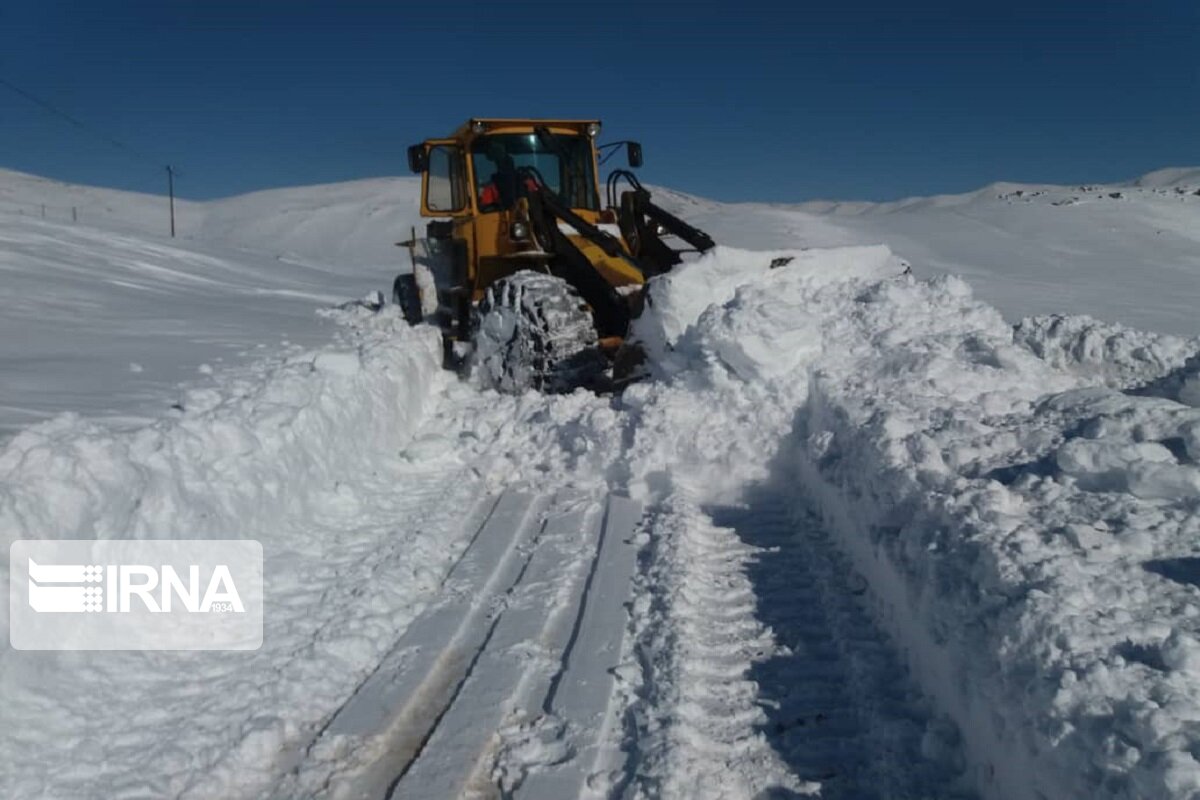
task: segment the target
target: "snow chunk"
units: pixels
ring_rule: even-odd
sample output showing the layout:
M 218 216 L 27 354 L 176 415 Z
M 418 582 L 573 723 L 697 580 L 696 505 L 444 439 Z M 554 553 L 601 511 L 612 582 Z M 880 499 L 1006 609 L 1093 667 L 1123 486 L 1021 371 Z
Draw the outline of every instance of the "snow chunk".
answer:
M 788 276 L 785 282 L 797 280 L 811 288 L 851 279 L 880 279 L 901 274 L 907 269 L 907 264 L 894 256 L 886 246 L 878 245 L 814 250 L 787 250 L 752 252 L 718 246 L 695 261 L 681 265 L 669 273 L 652 279 L 647 288 L 646 311 L 634 324 L 634 334 L 641 341 L 652 361 L 664 366 L 671 363 L 670 352 L 687 329 L 696 323 L 709 306 L 721 305 L 734 298 L 739 287 L 755 282 L 760 277 L 777 271 Z
M 354 352 L 344 352 L 323 352 L 317 355 L 313 361 L 314 368 L 321 372 L 344 377 L 353 376 L 361 370 L 361 362 L 358 354 Z
M 1055 455 L 1058 466 L 1064 473 L 1073 477 L 1081 488 L 1091 491 L 1127 492 L 1144 499 L 1188 497 L 1200 497 L 1200 470 L 1176 465 L 1176 457 L 1170 450 L 1160 444 L 1152 442 L 1135 443 L 1103 440 L 1074 439 L 1063 445 Z
M 1070 371 L 1114 388 L 1128 388 L 1143 385 L 1162 378 L 1173 370 L 1178 370 L 1200 352 L 1200 338 L 1186 338 L 1131 329 L 1119 324 L 1107 323 L 1085 316 L 1045 315 L 1023 319 L 1014 329 L 1013 340 L 1058 368 Z
M 795 371 L 798 367 L 812 362 L 822 349 L 822 334 L 817 317 L 796 312 L 806 288 L 788 277 L 775 273 L 764 277 L 764 284 L 779 291 L 772 299 L 764 302 L 759 295 L 759 290 L 739 289 L 733 299 L 721 306 L 710 306 L 697 322 L 699 346 L 710 350 L 744 381 L 766 380 Z

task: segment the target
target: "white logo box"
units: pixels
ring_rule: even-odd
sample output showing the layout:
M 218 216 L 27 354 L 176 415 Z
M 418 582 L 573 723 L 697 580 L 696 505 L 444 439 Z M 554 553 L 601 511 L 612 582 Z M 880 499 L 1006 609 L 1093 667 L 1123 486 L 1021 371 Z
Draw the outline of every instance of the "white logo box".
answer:
M 11 645 L 17 650 L 257 650 L 263 638 L 263 550 L 256 540 L 18 540 L 10 546 L 9 635 Z

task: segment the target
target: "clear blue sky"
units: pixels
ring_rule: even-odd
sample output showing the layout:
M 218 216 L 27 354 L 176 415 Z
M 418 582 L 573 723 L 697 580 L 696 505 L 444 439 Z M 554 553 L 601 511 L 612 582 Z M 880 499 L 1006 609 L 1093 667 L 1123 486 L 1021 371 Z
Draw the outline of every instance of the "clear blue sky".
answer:
M 140 159 L 83 132 L 0 85 L 0 166 L 61 179 L 138 190 L 163 191 L 162 163 L 178 165 L 180 195 L 203 199 L 269 187 L 405 174 L 404 146 L 427 136 L 444 135 L 468 116 L 596 116 L 605 122 L 604 138 L 639 138 L 646 149 L 645 180 L 726 200 L 878 199 L 968 190 L 998 179 L 1071 183 L 1124 179 L 1162 166 L 1200 164 L 1200 2 L 1193 0 L 1046 2 L 738 2 L 344 2 L 183 0 L 7 0 L 0 8 L 0 76 L 145 155 Z

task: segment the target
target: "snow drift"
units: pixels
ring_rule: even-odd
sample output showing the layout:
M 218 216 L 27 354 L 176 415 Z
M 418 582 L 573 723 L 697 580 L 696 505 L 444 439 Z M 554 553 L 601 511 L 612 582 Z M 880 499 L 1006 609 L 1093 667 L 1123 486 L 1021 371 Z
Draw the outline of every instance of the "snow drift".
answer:
M 69 414 L 20 432 L 0 452 L 0 525 L 7 544 L 16 538 L 135 537 L 173 536 L 185 531 L 203 538 L 245 529 L 266 530 L 282 513 L 301 513 L 344 474 L 353 474 L 376 448 L 400 449 L 423 417 L 431 394 L 444 378 L 440 368 L 440 341 L 431 329 L 409 329 L 396 309 L 387 309 L 365 336 L 349 338 L 344 344 L 263 361 L 229 374 L 214 388 L 191 389 L 180 402 L 177 416 L 129 433 L 116 433 Z

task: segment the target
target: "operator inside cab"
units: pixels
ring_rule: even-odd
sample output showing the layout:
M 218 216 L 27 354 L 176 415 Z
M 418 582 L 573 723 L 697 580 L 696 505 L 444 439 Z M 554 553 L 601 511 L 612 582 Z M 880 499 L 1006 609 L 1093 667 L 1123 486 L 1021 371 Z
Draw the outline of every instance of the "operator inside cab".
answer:
M 536 181 L 528 175 L 523 177 L 518 174 L 513 158 L 497 142 L 490 142 L 484 155 L 494 168 L 486 183 L 481 184 L 478 188 L 478 199 L 480 211 L 494 211 L 513 207 L 516 203 L 517 198 L 539 190 Z

